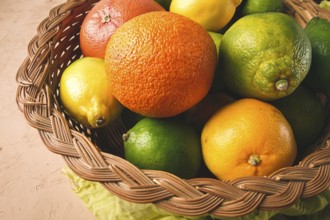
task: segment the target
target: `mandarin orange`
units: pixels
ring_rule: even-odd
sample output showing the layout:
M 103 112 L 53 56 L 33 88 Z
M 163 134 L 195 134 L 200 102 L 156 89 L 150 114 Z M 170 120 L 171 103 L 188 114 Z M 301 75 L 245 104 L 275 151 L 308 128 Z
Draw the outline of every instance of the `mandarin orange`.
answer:
M 291 126 L 281 112 L 272 105 L 256 99 L 248 98 L 244 98 L 227 105 L 216 112 L 206 124 L 203 129 L 202 134 L 202 152 L 205 163 L 211 172 L 220 179 L 227 180 L 232 180 L 240 177 L 249 176 L 266 176 L 279 169 L 293 164 L 297 153 L 296 143 Z
M 105 60 L 106 66 L 113 90 L 113 95 L 126 107 L 132 111 L 145 116 L 152 117 L 170 117 L 181 113 L 190 108 L 206 96 L 211 86 L 217 61 L 216 47 L 212 39 L 205 29 L 197 23 L 184 16 L 165 11 L 163 12 L 158 11 L 143 14 L 132 19 L 121 26 L 112 36 L 108 43 L 106 51 Z
M 134 17 L 147 12 L 153 11 L 166 10 L 153 0 L 135 0 L 134 3 L 129 0 L 102 0 L 95 4 L 95 5 L 92 9 L 86 16 L 82 24 L 80 34 L 80 45 L 82 52 L 84 56 L 89 56 L 101 58 L 104 58 L 105 51 L 106 45 L 112 34 L 117 28 L 127 21 Z

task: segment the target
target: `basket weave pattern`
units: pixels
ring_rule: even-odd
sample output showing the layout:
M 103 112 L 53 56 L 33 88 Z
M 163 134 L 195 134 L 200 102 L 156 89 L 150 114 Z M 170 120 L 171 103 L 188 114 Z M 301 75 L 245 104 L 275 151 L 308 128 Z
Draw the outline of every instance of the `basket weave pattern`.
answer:
M 122 158 L 123 154 L 121 136 L 126 130 L 120 119 L 105 129 L 90 131 L 70 119 L 62 112 L 59 99 L 58 85 L 62 72 L 68 65 L 81 56 L 81 52 L 79 48 L 79 31 L 82 20 L 97 0 L 69 0 L 51 10 L 49 16 L 40 23 L 37 35 L 33 38 L 28 46 L 28 56 L 24 61 L 17 73 L 18 88 L 16 97 L 18 106 L 31 126 L 37 129 L 46 147 L 51 151 L 62 156 L 69 167 L 81 177 L 89 180 L 101 182 L 105 188 L 121 198 L 131 202 L 144 203 L 152 202 L 159 207 L 171 212 L 187 216 L 198 216 L 208 214 L 221 217 L 238 217 L 249 213 L 257 209 L 264 210 L 276 210 L 292 206 L 297 200 L 317 195 L 329 187 L 330 173 L 330 133 L 328 127 L 316 145 L 314 150 L 297 165 L 279 170 L 267 177 L 250 177 L 240 178 L 233 181 L 222 181 L 211 178 L 197 178 L 185 180 L 166 172 L 151 170 L 141 170 Z M 300 17 L 303 24 L 309 16 L 301 16 L 298 10 L 306 11 L 304 4 L 312 5 L 314 16 L 319 15 L 319 10 L 311 1 L 292 1 L 284 0 L 292 15 Z M 109 153 L 99 150 L 106 145 L 112 149 Z M 320 10 L 326 16 L 330 19 L 329 13 Z

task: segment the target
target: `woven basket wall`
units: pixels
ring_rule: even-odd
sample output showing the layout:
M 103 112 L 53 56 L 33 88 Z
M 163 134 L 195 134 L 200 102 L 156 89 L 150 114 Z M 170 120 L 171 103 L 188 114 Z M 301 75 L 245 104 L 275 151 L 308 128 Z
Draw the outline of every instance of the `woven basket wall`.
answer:
M 120 118 L 107 128 L 91 131 L 71 120 L 62 112 L 59 102 L 58 84 L 63 70 L 75 60 L 81 57 L 81 52 L 79 46 L 79 32 L 80 26 L 86 14 L 97 1 L 93 0 L 67 0 L 69 1 L 52 9 L 48 17 L 40 23 L 37 34 L 28 45 L 28 55 L 17 72 L 17 105 L 24 114 L 26 120 L 33 128 L 37 129 L 45 145 L 50 151 L 62 156 L 69 167 L 81 177 L 89 180 L 102 182 L 103 186 L 116 195 L 128 201 L 140 203 L 147 203 L 151 202 L 160 207 L 171 212 L 187 216 L 198 216 L 208 214 L 220 217 L 239 217 L 257 209 L 264 210 L 277 210 L 291 206 L 301 198 L 306 198 L 319 194 L 330 186 L 330 132 L 328 126 L 309 154 L 297 165 L 279 170 L 267 177 L 246 177 L 227 182 L 208 177 L 202 177 L 186 180 L 181 179 L 169 173 L 152 170 L 141 170 L 123 159 L 123 145 L 121 137 L 126 130 Z M 295 17 L 302 26 L 310 19 L 315 16 L 321 16 L 326 18 L 330 21 L 329 13 L 321 9 L 312 1 L 294 1 L 284 0 L 288 13 Z

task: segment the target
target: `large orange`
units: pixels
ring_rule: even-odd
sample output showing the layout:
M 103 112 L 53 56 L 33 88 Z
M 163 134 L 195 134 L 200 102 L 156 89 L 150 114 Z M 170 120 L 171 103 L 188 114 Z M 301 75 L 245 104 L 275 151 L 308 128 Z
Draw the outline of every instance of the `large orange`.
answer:
M 104 58 L 105 51 L 106 45 L 113 32 L 120 26 L 125 22 L 129 20 L 134 17 L 147 12 L 153 11 L 166 10 L 153 0 L 137 0 L 133 1 L 127 0 L 102 0 L 98 2 L 86 16 L 82 24 L 80 34 L 80 45 L 82 52 L 84 56 L 89 56 L 101 58 Z
M 155 117 L 168 117 L 176 115 L 190 108 L 202 99 L 210 89 L 216 65 L 217 57 L 215 44 L 209 34 L 197 23 L 183 16 L 169 12 L 161 12 L 157 11 L 143 14 L 132 19 L 118 28 L 109 41 L 106 51 L 105 60 L 106 66 L 113 89 L 113 95 L 125 106 L 129 109 L 144 116 Z
M 202 152 L 205 163 L 211 172 L 220 179 L 229 180 L 246 176 L 266 176 L 281 168 L 292 165 L 295 159 L 297 152 L 296 144 L 291 126 L 279 110 L 273 106 L 265 102 L 250 98 L 244 98 L 227 105 L 219 110 L 207 123 L 203 129 L 202 134 Z

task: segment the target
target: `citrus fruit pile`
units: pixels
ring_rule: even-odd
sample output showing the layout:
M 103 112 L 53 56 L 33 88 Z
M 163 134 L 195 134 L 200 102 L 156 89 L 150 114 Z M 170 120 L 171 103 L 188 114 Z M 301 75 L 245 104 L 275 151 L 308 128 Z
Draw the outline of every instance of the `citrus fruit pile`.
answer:
M 293 17 L 284 13 L 282 1 L 198 0 L 141 0 L 133 2 L 129 0 L 101 0 L 87 13 L 80 30 L 80 48 L 83 56 L 69 65 L 62 74 L 59 87 L 61 104 L 66 114 L 80 124 L 90 129 L 99 129 L 110 125 L 114 120 L 121 119 L 128 130 L 122 136 L 125 159 L 140 168 L 170 172 L 182 178 L 192 178 L 198 176 L 211 176 L 225 181 L 247 176 L 266 176 L 281 168 L 294 165 L 304 154 L 320 135 L 326 123 L 326 108 L 320 97 L 329 97 L 330 71 L 330 22 L 317 17 L 306 24 L 306 28 L 301 27 Z

